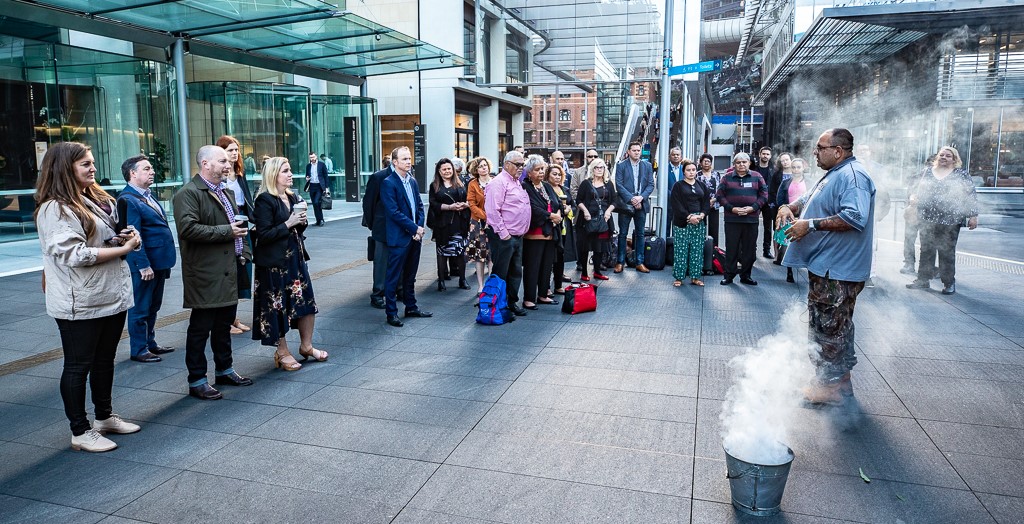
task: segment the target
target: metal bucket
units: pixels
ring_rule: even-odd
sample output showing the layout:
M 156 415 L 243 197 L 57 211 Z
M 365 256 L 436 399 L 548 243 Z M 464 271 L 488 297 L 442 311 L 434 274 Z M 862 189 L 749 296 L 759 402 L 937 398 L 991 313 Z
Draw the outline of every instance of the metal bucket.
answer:
M 787 447 L 788 459 L 785 463 L 774 465 L 760 465 L 747 462 L 732 455 L 725 449 L 727 469 L 727 478 L 729 479 L 732 497 L 732 503 L 739 511 L 756 516 L 770 516 L 779 513 L 781 501 L 794 455 L 793 451 Z

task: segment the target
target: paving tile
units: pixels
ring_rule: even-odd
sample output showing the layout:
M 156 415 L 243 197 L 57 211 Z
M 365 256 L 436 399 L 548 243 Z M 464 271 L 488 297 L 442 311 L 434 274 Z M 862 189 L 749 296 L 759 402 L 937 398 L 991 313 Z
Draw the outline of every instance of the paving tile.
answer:
M 511 381 L 463 376 L 379 368 L 360 367 L 331 384 L 331 385 L 384 391 L 388 391 L 457 399 L 495 402 L 511 384 Z
M 694 351 L 693 356 L 674 356 L 640 355 L 616 352 L 598 351 L 591 351 L 579 349 L 549 348 L 544 349 L 535 359 L 535 363 L 630 371 L 675 374 L 696 376 L 698 369 L 698 360 Z
M 992 515 L 999 524 L 1024 524 L 1024 498 L 1012 497 L 982 493 L 977 495 L 984 506 Z
M 473 430 L 596 445 L 682 455 L 693 454 L 694 425 L 686 423 L 578 412 L 502 404 L 496 404 Z
M 814 524 L 845 523 L 850 521 L 830 519 L 805 515 L 784 511 L 774 516 L 768 517 L 755 517 L 739 512 L 730 504 L 698 500 L 692 502 L 691 524 L 732 524 L 747 523 L 780 524 Z
M 9 423 L 0 425 L 0 441 L 12 441 L 45 427 L 61 422 L 66 436 L 70 434 L 69 424 L 62 410 L 0 402 L 0 420 L 11 421 L 17 421 L 17 423 Z
M 1018 497 L 1024 497 L 1024 485 L 1020 481 L 1020 473 L 1024 468 L 1024 459 L 1019 456 L 1015 459 L 975 455 L 960 453 L 945 453 L 954 467 L 971 489 L 977 492 L 988 493 Z
M 0 495 L 0 522 L 11 524 L 18 523 L 30 524 L 48 522 L 60 522 L 91 523 L 100 522 L 107 514 L 88 511 L 76 508 L 19 497 Z
M 0 377 L 0 399 L 8 403 L 63 410 L 63 402 L 59 390 L 59 378 L 36 377 L 22 374 L 11 374 Z M 113 406 L 115 410 L 120 409 L 120 398 L 133 390 L 115 385 L 112 389 Z M 86 409 L 88 413 L 92 411 L 91 393 L 87 387 L 86 394 Z
M 158 523 L 221 521 L 225 515 L 231 515 L 233 520 L 240 522 L 349 522 L 388 523 L 395 515 L 385 507 L 368 501 L 333 495 L 318 491 L 300 490 L 225 477 L 192 472 L 183 472 L 175 478 L 116 512 L 117 516 Z
M 680 347 L 697 348 L 699 334 L 696 330 L 688 329 L 649 328 L 630 326 L 566 324 L 548 346 L 603 351 L 608 351 L 635 354 L 660 355 L 669 356 L 678 354 Z
M 469 429 L 459 429 L 397 421 L 291 408 L 250 432 L 251 436 L 317 446 L 378 454 L 386 456 L 441 463 L 467 434 Z
M 517 382 L 511 386 L 499 402 L 504 404 L 568 410 L 573 411 L 692 423 L 695 415 L 696 398 L 660 395 L 645 393 L 626 392 L 554 385 Z
M 431 463 L 257 438 L 241 437 L 194 466 L 191 470 L 213 475 L 224 474 L 223 464 L 230 464 L 230 476 L 236 479 L 292 488 L 309 492 L 318 492 L 371 502 L 387 509 L 388 513 L 397 513 L 439 466 Z
M 181 426 L 208 431 L 238 435 L 244 434 L 283 411 L 283 407 L 230 400 L 232 391 L 227 392 L 224 399 L 215 401 L 203 401 L 186 395 L 144 390 L 134 390 L 131 395 L 126 395 L 123 401 L 115 403 L 116 410 L 127 419 L 143 422 L 153 422 L 173 426 Z
M 677 496 L 688 496 L 690 489 L 690 473 L 692 469 L 692 456 L 678 455 L 554 440 L 525 436 L 472 431 L 445 462 L 447 464 L 618 488 Z
M 995 404 L 988 400 L 982 399 L 969 399 L 903 396 L 902 401 L 914 417 L 927 420 L 976 424 L 1015 428 L 1024 428 L 1024 404 L 1015 403 L 1007 404 Z
M 119 446 L 110 456 L 121 460 L 178 469 L 185 468 L 201 460 L 238 437 L 228 434 L 148 422 L 143 422 L 141 431 L 127 435 L 106 435 Z M 62 450 L 69 449 L 71 434 L 66 421 L 48 426 L 17 439 L 20 443 Z M 140 421 L 126 418 L 134 423 Z
M 98 522 L 101 524 L 146 524 L 144 521 L 131 519 L 115 516 L 108 516 Z
M 98 512 L 105 512 L 120 507 L 141 496 L 177 474 L 179 470 L 131 462 L 116 458 L 115 451 L 102 455 L 71 451 L 67 449 L 58 450 L 10 442 L 0 444 L 0 453 L 4 466 L 0 473 L 0 493 Z
M 495 522 L 491 520 L 485 520 L 448 514 L 405 507 L 392 522 L 392 524 L 487 524 Z
M 919 375 L 923 376 L 1010 382 L 1020 383 L 1024 382 L 1024 365 L 990 364 L 914 358 L 874 356 L 871 361 L 879 371 L 889 376 L 890 374 Z
M 983 347 L 968 345 L 959 347 L 934 345 L 930 346 L 909 342 L 857 342 L 861 352 L 873 357 L 880 356 L 944 360 L 964 362 L 1003 364 L 1018 366 L 1024 365 L 1024 353 L 1017 348 L 1013 350 Z
M 498 522 L 565 523 L 611 522 L 618 523 L 674 523 L 689 520 L 690 499 L 519 475 L 447 466 L 441 467 L 409 504 L 409 508 Z
M 439 323 L 429 324 L 421 331 L 417 333 L 417 337 L 424 337 L 447 340 L 474 341 L 480 343 L 517 344 L 532 346 L 545 346 L 555 335 L 563 323 L 557 323 L 532 320 L 528 317 L 520 317 L 515 324 L 504 326 L 484 326 L 471 321 L 472 310 L 468 310 L 464 322 L 443 324 Z M 530 314 L 536 316 L 536 312 L 531 311 Z
M 334 386 L 326 386 L 318 393 L 298 403 L 296 407 L 357 416 L 376 418 L 452 428 L 472 428 L 490 407 L 491 403 L 440 397 Z
M 697 382 L 696 377 L 684 375 L 592 368 L 546 364 L 534 362 L 520 376 L 518 381 L 626 391 L 695 397 L 697 392 Z
M 1024 456 L 1024 429 L 1011 428 L 929 421 L 920 421 L 921 425 L 942 452 L 981 455 L 1017 459 Z
M 392 349 L 411 353 L 421 353 L 471 358 L 490 358 L 502 360 L 518 360 L 531 361 L 544 347 L 512 343 L 508 344 L 490 340 L 483 344 L 472 341 L 439 339 L 435 338 L 421 338 L 415 337 L 407 339 Z
M 1024 390 L 1019 383 L 945 377 L 941 380 L 919 375 L 903 375 L 891 374 L 886 377 L 887 382 L 897 394 L 903 397 L 952 398 L 971 400 L 986 400 L 998 405 L 1024 402 Z
M 365 366 L 372 367 L 455 375 L 484 378 L 492 378 L 506 380 L 514 380 L 528 364 L 522 361 L 513 361 L 484 358 L 459 357 L 418 353 L 408 353 L 397 351 L 388 351 L 366 363 Z

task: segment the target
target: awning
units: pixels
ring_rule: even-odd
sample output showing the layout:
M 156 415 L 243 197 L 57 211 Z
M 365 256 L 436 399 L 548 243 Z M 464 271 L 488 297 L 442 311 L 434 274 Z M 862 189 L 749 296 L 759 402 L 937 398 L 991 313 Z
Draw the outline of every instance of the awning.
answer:
M 834 8 L 824 9 L 800 40 L 792 46 L 773 71 L 767 72 L 760 91 L 754 98 L 753 105 L 761 105 L 797 71 L 806 72 L 822 67 L 858 63 L 875 63 L 894 54 L 930 33 L 944 33 L 966 25 L 973 27 L 1017 26 L 1024 15 L 1024 6 L 1017 0 L 977 0 L 968 6 L 956 1 L 921 2 Z
M 106 20 L 144 30 L 185 38 L 189 41 L 228 49 L 249 55 L 319 69 L 333 73 L 362 77 L 412 71 L 464 66 L 468 62 L 460 56 L 318 0 L 35 0 L 37 5 L 70 11 L 93 20 Z

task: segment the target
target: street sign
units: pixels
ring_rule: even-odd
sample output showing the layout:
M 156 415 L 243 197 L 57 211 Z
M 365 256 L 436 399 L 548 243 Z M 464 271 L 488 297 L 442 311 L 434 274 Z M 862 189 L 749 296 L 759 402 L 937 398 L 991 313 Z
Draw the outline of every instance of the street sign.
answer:
M 668 68 L 668 76 L 676 76 L 689 73 L 717 71 L 722 68 L 722 60 L 712 60 L 691 64 L 687 64 Z

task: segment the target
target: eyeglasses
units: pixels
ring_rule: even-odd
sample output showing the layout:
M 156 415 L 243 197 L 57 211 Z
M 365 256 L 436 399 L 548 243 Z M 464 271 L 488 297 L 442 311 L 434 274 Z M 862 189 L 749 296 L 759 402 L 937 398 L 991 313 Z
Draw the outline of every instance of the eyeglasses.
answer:
M 511 164 L 519 168 L 522 168 L 524 165 L 525 167 L 525 162 L 508 162 Z
M 591 159 L 595 159 L 599 157 L 596 155 L 587 155 L 586 158 Z
M 596 166 L 592 169 L 597 170 L 604 170 L 605 168 L 605 166 Z
M 839 145 L 834 145 L 824 146 L 816 145 L 815 147 L 815 151 L 818 152 L 833 148 L 838 148 L 842 150 L 850 150 L 851 148 L 844 147 Z

